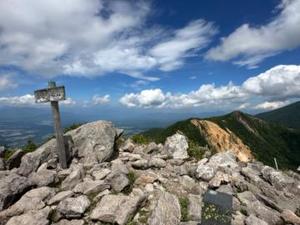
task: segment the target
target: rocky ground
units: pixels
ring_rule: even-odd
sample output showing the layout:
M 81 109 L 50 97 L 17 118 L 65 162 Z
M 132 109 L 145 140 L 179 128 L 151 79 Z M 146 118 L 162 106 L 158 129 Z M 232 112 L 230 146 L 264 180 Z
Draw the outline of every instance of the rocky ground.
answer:
M 84 125 L 75 130 L 68 132 L 66 136 L 68 148 L 70 152 L 70 165 L 68 169 L 61 169 L 57 161 L 55 145 L 55 140 L 51 140 L 33 152 L 25 155 L 17 152 L 13 160 L 5 162 L 0 158 L 0 224 L 15 225 L 45 225 L 49 224 L 64 225 L 105 224 L 134 225 L 138 224 L 161 225 L 196 225 L 201 221 L 202 199 L 205 192 L 209 189 L 233 195 L 233 208 L 232 225 L 251 225 L 300 224 L 300 175 L 290 171 L 278 171 L 259 162 L 254 161 L 246 163 L 238 161 L 234 154 L 226 151 L 198 161 L 189 157 L 187 152 L 188 144 L 186 138 L 179 133 L 169 137 L 164 145 L 152 143 L 145 145 L 134 144 L 130 139 L 124 140 L 120 137 L 121 131 L 108 122 L 100 121 Z

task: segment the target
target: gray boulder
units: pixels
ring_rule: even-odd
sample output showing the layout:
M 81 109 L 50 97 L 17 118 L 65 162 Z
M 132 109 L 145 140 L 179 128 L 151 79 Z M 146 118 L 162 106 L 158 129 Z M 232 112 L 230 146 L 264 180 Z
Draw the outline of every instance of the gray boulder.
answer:
M 181 211 L 180 207 L 179 202 L 176 196 L 167 192 L 161 192 L 155 208 L 152 212 L 152 213 L 148 220 L 148 224 L 151 225 L 176 225 L 180 224 L 181 215 Z
M 71 191 L 63 191 L 58 193 L 50 199 L 48 200 L 47 204 L 50 205 L 56 204 L 67 198 L 72 196 L 74 193 Z
M 28 212 L 19 216 L 12 217 L 7 223 L 6 225 L 44 225 L 48 225 L 49 223 L 48 217 L 51 211 L 51 209 L 50 207 L 46 207 L 46 208 L 36 211 L 36 210 Z
M 90 205 L 91 204 L 89 200 L 86 196 L 82 195 L 74 198 L 69 198 L 65 199 L 59 203 L 57 207 L 57 211 L 59 212 L 67 218 L 71 218 L 69 219 L 76 218 L 80 218 L 82 217 L 84 213 Z
M 189 147 L 188 144 L 187 139 L 184 135 L 177 133 L 172 136 L 168 137 L 165 143 L 164 147 L 168 154 L 174 158 L 175 159 L 185 159 L 189 158 L 187 151 L 188 147 Z
M 80 159 L 81 157 L 82 163 L 91 165 L 103 162 L 109 159 L 113 156 L 116 138 L 121 134 L 119 129 L 116 129 L 111 122 L 103 121 L 98 121 L 94 122 L 85 124 L 74 130 L 66 133 L 72 137 L 74 144 L 75 150 L 78 154 Z
M 268 223 L 260 219 L 253 215 L 250 215 L 250 216 L 246 218 L 245 223 L 247 225 L 268 225 Z
M 201 179 L 205 181 L 210 181 L 214 176 L 216 172 L 214 168 L 215 167 L 213 167 L 208 164 L 204 165 L 201 164 L 197 167 L 196 172 L 196 177 L 199 179 Z
M 108 176 L 106 180 L 111 186 L 113 190 L 117 192 L 121 192 L 124 188 L 128 186 L 130 182 L 126 174 L 119 172 L 115 172 Z
M 189 194 L 188 197 L 189 202 L 188 207 L 188 217 L 190 220 L 197 221 L 201 222 L 202 204 L 202 197 L 198 195 Z
M 29 177 L 33 183 L 35 185 L 39 187 L 51 185 L 55 183 L 56 183 L 56 175 L 57 175 L 56 171 L 52 170 L 49 170 L 46 168 L 47 164 L 43 164 L 38 170 L 37 172 L 32 173 Z
M 11 205 L 24 193 L 33 185 L 31 181 L 28 178 L 20 176 L 12 172 L 5 176 L 0 179 L 0 211 L 10 206 Z
M 110 187 L 110 185 L 104 181 L 102 180 L 95 180 L 95 181 L 91 179 L 87 178 L 85 178 L 83 182 L 77 184 L 73 190 L 75 193 L 79 193 L 87 195 L 94 194 L 101 192 L 106 189 L 109 189 Z
M 297 225 L 300 224 L 300 216 L 299 218 L 296 214 L 289 210 L 283 210 L 281 214 L 281 217 L 284 219 L 285 223 L 289 224 L 293 224 Z
M 52 139 L 34 151 L 35 152 L 28 153 L 22 157 L 21 163 L 18 172 L 20 175 L 27 176 L 38 169 L 40 165 L 50 160 L 50 159 L 57 158 L 56 149 L 56 140 Z
M 95 209 L 91 212 L 90 218 L 93 220 L 97 220 L 105 223 L 109 223 L 121 225 L 125 225 L 132 216 L 133 216 L 137 209 L 140 204 L 141 204 L 145 197 L 141 195 L 134 196 L 116 195 L 105 195 L 97 205 Z
M 56 225 L 84 225 L 85 223 L 85 221 L 83 220 L 71 220 L 63 219 L 58 222 L 53 224 Z
M 55 194 L 55 192 L 52 188 L 46 187 L 40 187 L 42 188 L 33 189 L 29 191 L 21 197 L 22 198 L 13 205 L 7 209 L 3 211 L 0 212 L 0 221 L 5 220 L 10 217 L 22 214 L 27 212 L 31 210 L 38 210 L 43 208 L 46 206 L 44 201 L 51 197 Z
M 77 184 L 81 182 L 81 181 L 85 175 L 85 172 L 83 166 L 80 164 L 76 165 L 73 165 L 72 170 L 72 171 L 63 181 L 61 185 L 62 190 L 70 190 L 74 188 Z

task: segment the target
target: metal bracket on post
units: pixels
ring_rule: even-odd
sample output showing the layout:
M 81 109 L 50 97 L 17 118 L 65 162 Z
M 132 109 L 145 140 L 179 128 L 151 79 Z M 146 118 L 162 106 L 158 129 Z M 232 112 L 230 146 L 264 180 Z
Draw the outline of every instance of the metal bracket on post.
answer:
M 63 131 L 61 126 L 61 122 L 59 110 L 59 105 L 58 101 L 65 100 L 65 90 L 64 86 L 58 87 L 56 87 L 56 83 L 53 81 L 49 81 L 48 84 L 48 88 L 44 89 L 38 90 L 34 92 L 36 103 L 41 103 L 50 102 L 52 110 L 54 122 L 54 129 L 57 142 L 57 152 L 59 159 L 60 164 L 63 169 L 67 169 L 67 157 L 64 140 Z

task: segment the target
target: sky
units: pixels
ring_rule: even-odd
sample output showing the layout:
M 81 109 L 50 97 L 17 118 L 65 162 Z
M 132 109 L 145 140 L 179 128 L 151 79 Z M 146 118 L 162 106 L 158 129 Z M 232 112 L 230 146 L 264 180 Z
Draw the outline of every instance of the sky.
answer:
M 300 99 L 300 0 L 202 0 L 162 0 L 113 0 L 0 0 L 0 106 L 39 107 L 34 101 L 33 90 L 46 88 L 48 80 L 54 80 L 59 85 L 65 85 L 67 98 L 61 105 L 71 110 L 110 110 L 118 114 L 125 114 L 149 112 L 210 112 L 240 110 L 259 112 L 278 108 Z

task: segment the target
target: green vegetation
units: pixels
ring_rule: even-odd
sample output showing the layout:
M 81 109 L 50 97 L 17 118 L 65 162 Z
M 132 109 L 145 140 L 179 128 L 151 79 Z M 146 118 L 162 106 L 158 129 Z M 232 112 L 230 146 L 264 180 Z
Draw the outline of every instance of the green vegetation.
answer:
M 265 120 L 271 122 L 275 122 L 288 127 L 296 129 L 300 129 L 300 116 L 299 118 L 300 112 L 300 101 L 297 102 L 289 105 L 278 109 L 256 115 L 257 117 Z
M 22 150 L 26 153 L 32 152 L 36 150 L 38 146 L 31 140 L 28 140 L 26 145 L 24 146 L 23 146 Z
M 287 128 L 277 124 L 267 122 L 252 116 L 239 112 L 234 112 L 224 116 L 211 118 L 207 119 L 216 123 L 224 129 L 227 128 L 234 132 L 245 144 L 249 146 L 252 152 L 257 159 L 270 166 L 274 166 L 274 158 L 276 158 L 279 165 L 280 169 L 288 168 L 293 169 L 300 165 L 300 132 L 292 129 Z
M 136 134 L 131 137 L 132 141 L 138 144 L 147 144 L 149 143 L 149 139 L 144 136 L 145 135 L 140 134 Z
M 157 128 L 148 130 L 148 131 L 141 133 L 147 140 L 156 142 L 157 143 L 164 143 L 167 138 L 167 137 L 171 136 L 177 132 L 178 131 L 182 132 L 189 140 L 200 146 L 206 146 L 207 144 L 206 140 L 201 135 L 198 128 L 194 125 L 191 123 L 191 119 L 181 121 L 174 124 L 164 129 Z
M 129 184 L 123 191 L 124 194 L 130 194 L 133 188 L 135 181 L 137 178 L 134 172 L 132 171 L 130 171 L 127 176 L 129 181 Z
M 181 221 L 185 222 L 189 220 L 188 217 L 188 209 L 189 201 L 187 197 L 180 197 L 179 200 L 179 202 L 181 210 Z
M 205 203 L 202 212 L 203 212 L 202 217 L 204 221 L 202 222 L 208 221 L 215 222 L 212 224 L 216 224 L 214 223 L 218 222 L 218 224 L 230 225 L 231 223 L 231 213 L 230 211 L 226 212 L 225 213 L 220 211 L 214 204 Z
M 199 146 L 200 145 L 192 141 L 189 141 L 189 147 L 187 151 L 188 151 L 189 158 L 190 157 L 195 158 L 197 160 L 201 160 L 203 157 L 204 153 L 208 150 L 209 150 L 209 149 L 205 147 Z

